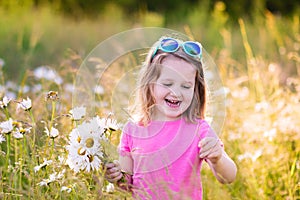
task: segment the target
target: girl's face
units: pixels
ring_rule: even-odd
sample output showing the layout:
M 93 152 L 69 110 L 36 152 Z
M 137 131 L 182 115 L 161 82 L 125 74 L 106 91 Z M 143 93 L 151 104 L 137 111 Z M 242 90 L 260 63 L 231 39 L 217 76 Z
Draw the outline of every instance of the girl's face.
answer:
M 178 119 L 187 110 L 191 103 L 194 95 L 194 91 L 196 71 L 192 64 L 189 63 L 182 59 L 170 55 L 164 59 L 163 59 L 162 63 L 161 73 L 158 79 L 154 84 L 153 93 L 155 104 L 154 111 L 152 117 L 153 120 L 167 120 L 169 121 Z

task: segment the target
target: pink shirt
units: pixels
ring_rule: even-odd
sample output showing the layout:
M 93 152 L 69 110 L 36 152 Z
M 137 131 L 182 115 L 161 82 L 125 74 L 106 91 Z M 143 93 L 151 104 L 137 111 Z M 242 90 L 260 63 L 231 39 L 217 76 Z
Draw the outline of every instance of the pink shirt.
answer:
M 201 139 L 207 136 L 213 137 L 217 137 L 206 121 L 202 120 L 198 120 L 195 124 L 186 122 L 183 118 L 177 120 L 164 122 L 160 121 L 154 121 L 145 127 L 129 122 L 124 127 L 119 148 L 121 156 L 131 156 L 133 160 L 133 186 L 134 196 L 138 199 L 202 199 L 202 190 L 200 174 L 201 165 L 203 160 L 199 158 L 199 149 L 198 144 Z

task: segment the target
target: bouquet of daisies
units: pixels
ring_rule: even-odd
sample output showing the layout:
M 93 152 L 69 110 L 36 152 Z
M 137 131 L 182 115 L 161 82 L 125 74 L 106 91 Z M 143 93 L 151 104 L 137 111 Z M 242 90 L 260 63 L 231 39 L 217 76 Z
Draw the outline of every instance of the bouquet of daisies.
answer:
M 101 118 L 97 116 L 87 121 L 83 121 L 80 125 L 76 126 L 70 133 L 69 138 L 69 143 L 66 147 L 69 153 L 66 161 L 70 168 L 76 172 L 83 171 L 89 172 L 92 170 L 98 170 L 102 164 L 110 160 L 112 160 L 106 152 L 106 146 L 109 145 L 111 133 L 119 129 L 119 126 L 116 121 L 111 118 Z

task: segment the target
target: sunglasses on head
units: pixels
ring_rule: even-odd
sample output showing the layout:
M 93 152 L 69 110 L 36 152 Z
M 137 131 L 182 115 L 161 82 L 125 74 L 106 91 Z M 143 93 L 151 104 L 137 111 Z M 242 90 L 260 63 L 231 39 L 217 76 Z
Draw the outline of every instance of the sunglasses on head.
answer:
M 161 50 L 168 53 L 175 52 L 181 47 L 183 47 L 182 48 L 186 54 L 190 55 L 188 56 L 199 58 L 201 61 L 202 55 L 202 46 L 200 43 L 192 41 L 185 41 L 185 42 L 172 38 L 162 38 L 159 42 L 159 43 L 154 52 L 152 56 L 152 60 L 156 54 L 158 50 Z

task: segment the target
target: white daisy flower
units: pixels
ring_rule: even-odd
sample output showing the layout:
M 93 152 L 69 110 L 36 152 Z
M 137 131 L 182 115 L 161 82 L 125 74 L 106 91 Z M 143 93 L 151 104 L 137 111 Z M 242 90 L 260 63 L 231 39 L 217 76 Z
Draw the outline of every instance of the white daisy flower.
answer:
M 36 172 L 40 170 L 40 169 L 49 165 L 52 164 L 53 161 L 51 160 L 47 160 L 45 158 L 43 163 L 39 165 L 34 167 L 34 171 Z
M 113 193 L 115 190 L 114 184 L 110 183 L 108 183 L 108 186 L 107 184 L 104 188 L 103 186 L 103 191 L 110 193 Z
M 18 139 L 22 139 L 23 138 L 23 134 L 18 131 L 17 131 L 13 132 L 13 134 L 14 138 Z
M 106 120 L 106 128 L 112 131 L 115 131 L 119 129 L 120 128 L 119 125 L 116 120 L 109 118 Z
M 0 144 L 5 141 L 6 141 L 4 136 L 1 134 L 0 135 Z
M 58 158 L 60 165 L 64 165 L 65 163 L 65 158 L 62 156 L 58 156 Z
M 93 138 L 87 138 L 86 140 L 82 139 L 81 143 L 74 142 L 76 143 L 70 143 L 70 144 L 67 148 L 69 152 L 67 163 L 72 169 L 75 169 L 84 170 L 86 167 L 88 172 L 90 168 L 94 169 L 98 169 L 101 161 L 100 161 L 99 157 L 103 158 L 103 154 L 101 151 L 101 146 L 99 142 L 95 142 Z M 77 171 L 79 170 L 74 170 Z
M 78 129 L 76 128 L 74 128 L 71 132 L 69 136 L 70 144 L 71 142 L 73 143 L 77 142 L 79 144 L 81 142 L 81 138 L 82 138 Z
M 21 128 L 16 128 L 18 132 L 19 132 L 24 135 L 24 134 L 29 133 L 30 133 L 30 132 L 32 128 L 33 127 L 25 127 L 27 128 L 19 127 Z
M 96 87 L 95 85 L 94 91 L 95 93 L 100 95 L 104 94 L 104 89 L 101 85 L 97 85 Z
M 102 162 L 98 156 L 97 155 L 93 155 L 89 154 L 86 156 L 87 160 L 87 165 L 85 170 L 88 172 L 90 172 L 92 170 L 94 171 L 99 169 Z
M 64 169 L 63 171 L 58 173 L 56 172 L 55 172 L 51 174 L 50 174 L 48 179 L 44 179 L 36 185 L 43 186 L 47 186 L 51 183 L 63 178 L 65 171 Z
M 40 186 L 48 186 L 48 181 L 45 179 L 43 180 L 36 185 Z
M 70 134 L 70 138 L 69 145 L 66 147 L 69 152 L 68 157 L 66 162 L 73 171 L 78 172 L 81 170 L 86 170 L 88 173 L 92 170 L 98 170 L 102 161 L 103 155 L 101 141 L 105 139 L 104 134 L 103 135 L 105 129 L 103 121 L 97 116 L 89 121 L 85 121 L 72 130 Z
M 86 108 L 82 106 L 80 107 L 76 107 L 69 111 L 69 112 L 72 116 L 72 119 L 76 121 L 79 120 L 81 120 L 86 114 Z
M 12 132 L 13 128 L 13 120 L 11 118 L 7 121 L 5 121 L 0 123 L 1 133 L 7 134 L 11 132 Z
M 7 97 L 8 96 L 4 96 L 2 100 L 1 102 L 0 100 L 0 106 L 2 109 L 8 106 L 8 105 L 12 99 Z
M 60 191 L 62 192 L 65 191 L 68 193 L 69 193 L 73 190 L 72 189 L 71 187 L 63 186 L 62 186 Z
M 59 133 L 58 129 L 57 129 L 53 127 L 52 127 L 50 132 L 47 127 L 45 127 L 45 131 L 44 131 L 47 135 L 48 137 L 52 138 L 56 138 L 59 134 Z
M 73 171 L 74 169 L 75 173 L 77 173 L 81 170 L 83 170 L 85 169 L 87 165 L 86 156 L 86 152 L 83 148 L 73 145 L 69 145 L 67 148 L 67 149 L 69 152 L 68 157 L 66 161 L 66 162 Z
M 41 66 L 37 68 L 34 71 L 34 76 L 38 79 L 44 79 L 48 80 L 53 81 L 57 84 L 60 85 L 63 83 L 63 80 L 58 74 L 55 70 L 48 66 Z
M 18 102 L 18 104 L 17 109 L 23 108 L 22 109 L 26 111 L 27 111 L 31 109 L 32 105 L 32 104 L 31 100 L 28 96 L 26 100 L 24 99 L 20 102 Z
M 89 121 L 90 127 L 90 133 L 93 133 L 101 137 L 104 132 L 105 128 L 104 120 L 99 118 L 99 116 L 97 116 L 93 118 Z
M 62 179 L 65 173 L 65 169 L 62 170 L 62 171 L 58 173 L 56 172 L 53 173 L 49 175 L 49 180 L 48 178 L 49 182 L 53 182 L 57 180 Z
M 96 132 L 96 127 L 94 127 L 89 123 L 85 126 L 78 126 L 78 129 L 80 133 L 80 136 L 81 138 L 79 143 L 81 147 L 82 147 L 86 150 L 88 154 L 92 154 L 93 155 L 98 152 L 99 152 L 101 147 L 100 140 L 100 134 L 102 134 L 102 132 Z

